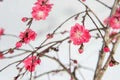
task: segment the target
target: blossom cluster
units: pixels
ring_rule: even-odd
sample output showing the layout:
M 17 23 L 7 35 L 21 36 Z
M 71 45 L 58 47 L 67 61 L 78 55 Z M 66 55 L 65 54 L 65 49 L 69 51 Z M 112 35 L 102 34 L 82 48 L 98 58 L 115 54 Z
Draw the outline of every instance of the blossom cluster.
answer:
M 104 23 L 109 26 L 112 30 L 110 34 L 110 38 L 111 37 L 117 34 L 120 29 L 120 7 L 118 7 L 113 15 L 109 17 L 104 20 Z M 109 52 L 110 50 L 108 46 L 107 47 L 105 46 L 103 50 L 105 52 Z M 113 42 L 116 41 L 116 38 L 113 38 L 112 42 L 113 40 Z
M 114 14 L 109 17 L 105 19 L 104 23 L 110 27 L 111 29 L 111 33 L 110 31 L 109 37 L 113 37 L 112 42 L 116 42 L 117 38 L 115 37 L 114 37 L 120 30 L 120 7 L 118 7 L 115 12 Z M 111 67 L 114 66 L 117 62 L 115 60 L 111 60 L 109 63 L 110 68 Z M 105 46 L 103 49 L 104 52 L 110 52 L 110 50 L 108 46 Z
M 32 19 L 39 20 L 45 20 L 47 16 L 48 16 L 50 11 L 51 11 L 52 7 L 53 4 L 50 4 L 49 0 L 37 0 L 37 2 L 35 2 L 34 6 L 33 6 L 31 14 L 32 14 Z M 21 47 L 23 43 L 27 44 L 31 41 L 35 40 L 36 36 L 37 36 L 36 32 L 31 29 L 29 28 L 31 27 L 27 28 L 24 32 L 21 32 L 19 36 L 20 39 L 21 40 L 16 43 L 16 48 L 20 48 Z M 33 72 L 34 71 L 37 64 L 40 64 L 41 60 L 39 58 L 38 60 L 36 56 L 34 56 L 26 58 L 23 62 L 26 70 L 31 71 L 29 72 Z M 24 16 L 21 20 L 23 21 L 21 22 L 25 22 L 28 21 L 29 18 L 25 17 Z M 28 23 L 33 23 L 29 21 Z
M 112 29 L 120 29 L 120 8 L 117 8 L 117 9 L 114 15 L 111 16 L 106 19 L 105 19 L 104 23 L 109 25 Z
M 27 58 L 23 61 L 26 71 L 27 70 L 31 72 L 33 72 L 34 71 L 36 66 L 39 64 L 40 64 L 41 60 L 39 59 L 35 56 L 31 56 Z
M 17 48 L 21 47 L 23 43 L 27 44 L 28 43 L 32 40 L 32 41 L 35 40 L 36 36 L 37 36 L 36 32 L 30 29 L 26 29 L 25 31 L 20 33 L 19 37 L 21 40 L 16 43 L 16 48 Z
M 32 18 L 36 20 L 45 20 L 46 18 L 49 14 L 49 13 L 51 10 L 53 4 L 51 4 L 50 5 L 49 0 L 38 0 L 35 4 L 35 5 L 32 9 Z

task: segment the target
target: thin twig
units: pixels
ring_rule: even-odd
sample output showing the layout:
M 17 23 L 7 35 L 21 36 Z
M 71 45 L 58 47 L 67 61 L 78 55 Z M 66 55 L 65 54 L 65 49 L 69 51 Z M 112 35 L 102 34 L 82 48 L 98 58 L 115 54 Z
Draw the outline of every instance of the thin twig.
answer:
M 21 61 L 21 60 L 17 61 L 16 61 L 12 63 L 11 63 L 4 67 L 5 68 L 0 69 L 0 72 L 4 70 L 10 66 Z
M 56 73 L 61 72 L 66 70 L 62 69 L 55 69 L 57 70 L 53 70 L 45 72 L 36 76 L 34 76 L 35 79 L 45 75 L 48 74 L 52 73 Z
M 95 0 L 106 7 L 110 9 L 113 9 L 110 7 L 106 4 L 99 0 Z

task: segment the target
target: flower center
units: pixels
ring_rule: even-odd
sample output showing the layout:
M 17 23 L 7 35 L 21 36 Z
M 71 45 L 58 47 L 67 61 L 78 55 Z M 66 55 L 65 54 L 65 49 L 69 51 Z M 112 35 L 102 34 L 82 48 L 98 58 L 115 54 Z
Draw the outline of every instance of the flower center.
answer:
M 81 37 L 83 33 L 79 31 L 78 32 L 77 30 L 76 35 L 77 38 Z
M 118 19 L 116 19 L 115 22 L 116 25 L 120 25 L 120 20 Z
M 44 14 L 44 12 L 43 11 L 39 11 L 38 13 L 38 17 L 41 17 L 42 18 Z

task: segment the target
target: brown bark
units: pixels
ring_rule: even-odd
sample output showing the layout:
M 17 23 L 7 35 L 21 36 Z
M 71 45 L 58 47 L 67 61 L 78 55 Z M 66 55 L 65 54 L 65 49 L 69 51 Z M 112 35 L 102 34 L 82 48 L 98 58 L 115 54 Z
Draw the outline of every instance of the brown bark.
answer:
M 105 32 L 105 37 L 104 35 L 105 43 L 104 42 L 103 46 L 99 54 L 98 62 L 97 63 L 96 70 L 94 75 L 94 79 L 92 80 L 102 80 L 102 78 L 104 74 L 108 67 L 109 63 L 111 59 L 111 57 L 115 51 L 118 43 L 119 41 L 119 39 L 116 43 L 116 44 L 113 45 L 113 49 L 110 54 L 104 66 L 103 63 L 105 57 L 105 53 L 103 52 L 103 48 L 105 45 L 109 45 L 109 34 L 110 30 L 109 32 L 109 26 L 108 28 Z M 110 16 L 112 16 L 115 12 L 117 8 L 117 6 L 120 0 L 115 0 L 111 11 Z M 114 50 L 114 48 L 115 48 L 115 49 Z M 102 66 L 103 66 L 103 67 L 102 68 Z

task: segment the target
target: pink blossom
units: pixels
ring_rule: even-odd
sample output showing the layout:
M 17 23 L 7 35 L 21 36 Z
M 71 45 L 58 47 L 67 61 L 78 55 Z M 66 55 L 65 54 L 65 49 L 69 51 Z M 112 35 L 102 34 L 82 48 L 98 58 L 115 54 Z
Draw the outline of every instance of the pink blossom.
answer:
M 22 45 L 22 41 L 21 43 L 20 41 L 16 43 L 16 48 L 20 48 Z
M 25 68 L 25 69 L 31 72 L 33 72 L 35 69 L 36 65 L 40 64 L 41 60 L 39 59 L 35 56 L 31 56 L 27 58 L 23 61 Z
M 120 29 L 120 17 L 117 17 L 113 16 L 108 18 L 104 21 L 104 23 L 109 25 L 112 29 Z
M 73 41 L 74 46 L 75 45 L 80 45 L 80 44 L 88 42 L 91 37 L 91 36 L 88 30 L 86 29 L 85 28 L 83 25 L 79 25 L 77 22 L 75 25 L 71 27 L 70 34 L 70 40 Z
M 0 28 L 0 35 L 1 37 L 4 33 L 4 29 L 2 28 Z
M 105 46 L 103 49 L 104 52 L 110 52 L 110 51 L 109 47 Z
M 28 43 L 32 40 L 36 40 L 35 39 L 37 35 L 36 32 L 30 29 L 26 29 L 23 33 L 22 31 L 19 36 L 23 43 Z
M 118 17 L 111 17 L 109 20 L 109 24 L 111 28 L 116 29 L 120 29 L 120 18 Z
M 35 40 L 36 36 L 37 36 L 36 32 L 30 29 L 26 29 L 25 31 L 20 33 L 19 37 L 21 40 L 16 43 L 16 48 L 17 48 L 21 47 L 23 43 L 27 43 L 26 44 L 30 42 L 32 39 L 32 41 Z
M 26 70 L 31 71 L 29 72 L 33 72 L 35 69 L 35 65 L 31 65 L 33 64 L 25 66 Z
M 36 20 L 45 20 L 51 10 L 53 4 L 49 4 L 49 1 L 46 2 L 46 0 L 38 0 L 35 4 L 35 5 L 32 9 L 32 17 Z
M 83 49 L 78 49 L 78 51 L 81 55 L 83 53 Z
M 25 22 L 29 19 L 27 17 L 23 17 L 21 20 L 23 22 Z
M 104 23 L 109 25 L 112 29 L 120 29 L 120 6 L 118 9 L 117 7 L 116 13 L 115 11 L 115 15 L 114 13 L 111 17 L 109 17 L 106 19 L 105 19 Z

